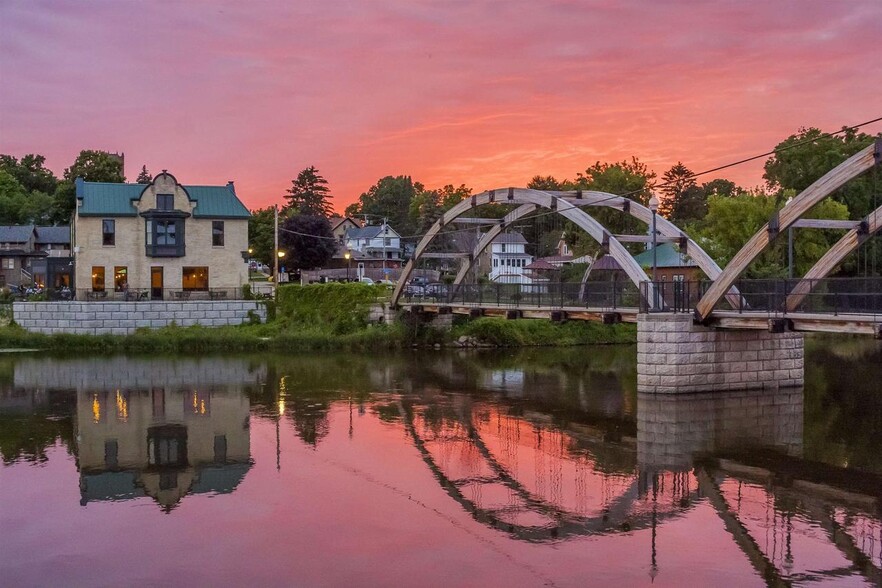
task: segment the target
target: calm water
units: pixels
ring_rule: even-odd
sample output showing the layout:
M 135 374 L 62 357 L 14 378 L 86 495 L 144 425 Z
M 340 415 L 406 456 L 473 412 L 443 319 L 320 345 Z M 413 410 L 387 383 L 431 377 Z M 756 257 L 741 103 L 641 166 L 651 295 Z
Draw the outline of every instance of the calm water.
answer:
M 882 348 L 873 341 L 843 341 L 811 347 L 806 390 L 665 397 L 637 395 L 633 347 L 493 353 L 424 352 L 377 356 L 336 355 L 174 359 L 3 357 L 0 367 L 0 586 L 240 585 L 277 586 L 448 585 L 497 586 L 673 585 L 878 585 L 882 580 Z

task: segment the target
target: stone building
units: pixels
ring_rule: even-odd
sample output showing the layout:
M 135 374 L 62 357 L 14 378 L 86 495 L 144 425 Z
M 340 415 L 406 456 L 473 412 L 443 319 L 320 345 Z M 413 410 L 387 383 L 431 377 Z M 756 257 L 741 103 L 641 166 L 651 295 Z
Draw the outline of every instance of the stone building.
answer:
M 186 186 L 179 184 L 174 176 L 164 170 L 148 184 L 103 183 L 76 181 L 77 205 L 74 220 L 73 236 L 78 298 L 105 298 L 114 293 L 157 299 L 189 298 L 191 293 L 225 293 L 231 296 L 248 281 L 248 220 L 250 213 L 237 196 L 232 181 L 224 186 Z

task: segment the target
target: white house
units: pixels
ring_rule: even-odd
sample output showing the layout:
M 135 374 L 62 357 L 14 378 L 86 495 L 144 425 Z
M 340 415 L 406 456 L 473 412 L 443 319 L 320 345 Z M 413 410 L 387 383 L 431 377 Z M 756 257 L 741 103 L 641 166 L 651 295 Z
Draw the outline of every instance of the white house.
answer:
M 347 249 L 357 251 L 370 258 L 401 262 L 401 239 L 399 234 L 393 229 L 387 225 L 375 225 L 358 228 L 351 228 L 346 231 L 345 244 Z
M 527 241 L 520 233 L 513 232 L 499 234 L 491 244 L 491 265 L 489 277 L 492 281 L 505 283 L 530 284 L 532 280 L 524 269 L 533 262 L 533 256 L 526 253 L 525 248 Z

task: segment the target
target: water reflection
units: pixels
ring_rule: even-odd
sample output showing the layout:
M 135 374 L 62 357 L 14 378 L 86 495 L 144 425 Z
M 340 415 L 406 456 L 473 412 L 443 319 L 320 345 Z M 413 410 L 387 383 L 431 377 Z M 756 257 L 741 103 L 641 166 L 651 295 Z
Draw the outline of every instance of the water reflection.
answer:
M 362 497 L 350 487 L 365 479 L 455 521 L 459 514 L 492 538 L 539 550 L 541 562 L 582 539 L 622 542 L 647 579 L 681 580 L 705 543 L 736 547 L 749 574 L 772 585 L 841 580 L 882 584 L 882 525 L 879 514 L 882 479 L 875 471 L 843 468 L 839 456 L 860 456 L 864 463 L 876 463 L 863 445 L 841 445 L 827 451 L 816 417 L 818 399 L 850 398 L 824 378 L 826 393 L 816 389 L 659 396 L 636 394 L 628 349 L 566 352 L 404 354 L 388 356 L 337 356 L 187 359 L 155 361 L 115 358 L 63 360 L 15 359 L 0 375 L 0 450 L 8 476 L 31 463 L 51 463 L 62 446 L 76 459 L 81 504 L 151 498 L 175 519 L 189 495 L 226 495 L 225 509 L 213 511 L 221 524 L 252 503 L 288 503 L 292 488 L 281 484 L 285 463 L 307 472 L 316 492 L 356 502 Z M 318 503 L 326 519 L 302 530 L 322 537 L 324 526 L 343 525 L 355 534 L 366 512 L 335 521 L 336 511 Z M 396 504 L 388 495 L 378 494 L 370 509 Z M 305 518 L 307 508 L 292 499 L 288 508 Z M 677 529 L 688 529 L 689 543 L 676 543 Z M 860 398 L 872 415 L 877 403 Z M 873 438 L 875 429 L 848 439 Z M 417 483 L 428 474 L 430 487 Z M 834 456 L 820 464 L 817 456 Z

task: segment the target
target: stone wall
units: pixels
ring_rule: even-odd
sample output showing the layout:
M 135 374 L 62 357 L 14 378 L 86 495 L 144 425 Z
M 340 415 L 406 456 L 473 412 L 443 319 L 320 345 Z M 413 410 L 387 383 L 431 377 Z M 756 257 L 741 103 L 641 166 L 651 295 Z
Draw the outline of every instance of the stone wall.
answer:
M 756 330 L 735 331 L 719 330 L 694 324 L 690 314 L 639 314 L 638 321 L 638 388 L 639 392 L 670 393 L 756 389 L 802 386 L 804 381 L 804 340 L 802 334 L 790 332 L 778 333 Z
M 637 448 L 640 467 L 646 469 L 690 469 L 696 454 L 759 447 L 774 448 L 791 456 L 801 457 L 803 450 L 804 397 L 802 388 L 781 388 L 777 390 L 749 390 L 681 395 L 639 394 L 637 406 Z
M 166 301 L 132 302 L 16 302 L 13 306 L 13 320 L 27 331 L 40 333 L 107 334 L 123 335 L 130 334 L 138 328 L 159 328 L 168 326 L 173 322 L 179 326 L 190 326 L 194 325 L 213 326 L 236 325 L 250 321 L 249 313 L 254 313 L 264 322 L 266 315 L 265 306 L 253 301 L 190 301 L 176 302 Z

